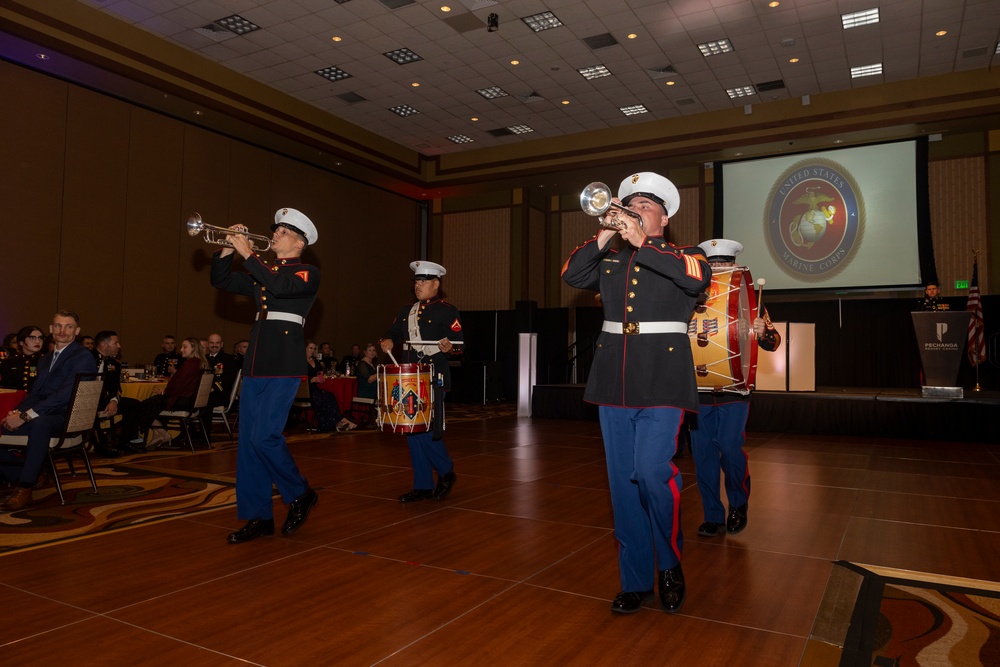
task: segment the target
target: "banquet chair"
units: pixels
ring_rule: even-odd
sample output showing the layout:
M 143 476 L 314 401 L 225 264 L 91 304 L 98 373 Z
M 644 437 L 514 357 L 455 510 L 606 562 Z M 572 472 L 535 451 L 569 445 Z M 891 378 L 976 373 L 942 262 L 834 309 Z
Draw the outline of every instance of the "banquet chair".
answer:
M 354 396 L 350 407 L 348 413 L 359 426 L 366 427 L 374 423 L 375 402 L 374 399 Z
M 300 417 L 305 414 L 305 418 L 307 431 L 313 431 L 317 430 L 317 419 L 312 404 L 310 396 L 310 387 L 308 381 L 304 380 L 300 385 L 293 401 L 292 408 L 296 415 Z
M 204 422 L 200 418 L 201 411 L 207 407 L 215 374 L 212 370 L 204 370 L 193 404 L 190 409 L 174 410 L 165 410 L 160 412 L 157 418 L 165 428 L 169 428 L 171 423 L 176 424 L 182 432 L 191 451 L 196 452 L 191 435 L 190 426 L 193 422 L 200 428 L 206 445 L 211 448 L 211 441 Z
M 229 414 L 232 412 L 238 396 L 242 377 L 241 370 L 239 370 L 234 380 L 229 399 L 226 405 L 215 406 L 212 411 L 212 423 L 220 422 L 224 424 L 231 440 L 233 437 L 233 428 L 236 424 L 235 420 L 231 425 Z
M 71 457 L 77 455 L 82 456 L 94 493 L 98 491 L 92 468 L 87 451 L 87 447 L 95 422 L 103 385 L 103 378 L 96 374 L 81 374 L 76 377 L 64 425 L 59 435 L 51 438 L 49 442 L 48 459 L 52 472 L 53 478 L 61 503 L 65 505 L 65 498 L 55 459 L 65 458 L 71 475 L 76 476 Z M 0 446 L 11 448 L 27 447 L 27 435 L 3 435 L 0 439 Z

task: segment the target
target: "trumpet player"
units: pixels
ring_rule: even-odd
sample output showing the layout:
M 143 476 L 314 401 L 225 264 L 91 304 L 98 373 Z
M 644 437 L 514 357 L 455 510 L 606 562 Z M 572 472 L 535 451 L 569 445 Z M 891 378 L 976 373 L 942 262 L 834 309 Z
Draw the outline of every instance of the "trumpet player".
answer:
M 318 240 L 317 228 L 308 217 L 295 209 L 281 208 L 275 214 L 270 247 L 277 259 L 271 264 L 253 250 L 250 239 L 243 233 L 234 233 L 225 237 L 228 245 L 213 255 L 211 282 L 215 288 L 252 297 L 258 309 L 242 369 L 243 376 L 240 403 L 236 491 L 238 518 L 247 522 L 242 528 L 228 535 L 229 544 L 241 543 L 274 533 L 274 526 L 271 491 L 273 483 L 290 507 L 281 532 L 289 536 L 303 524 L 319 498 L 298 469 L 289 451 L 282 431 L 301 381 L 306 374 L 304 323 L 316 297 L 320 280 L 319 268 L 300 261 L 304 248 Z M 232 268 L 234 253 L 241 255 L 246 273 L 233 273 Z M 246 232 L 245 228 L 237 225 L 230 228 L 235 232 Z
M 672 461 L 684 412 L 698 410 L 696 381 L 686 324 L 700 294 L 710 285 L 711 271 L 700 248 L 677 247 L 667 242 L 663 234 L 680 205 L 678 190 L 667 178 L 653 172 L 641 172 L 622 180 L 616 201 L 632 211 L 605 218 L 601 225 L 616 224 L 617 229 L 602 228 L 596 236 L 574 250 L 562 269 L 562 277 L 570 286 L 600 291 L 605 318 L 583 400 L 598 405 L 611 491 L 619 560 L 621 591 L 610 605 L 613 613 L 635 613 L 654 592 L 654 582 L 658 580 L 660 601 L 667 612 L 679 612 L 685 598 L 685 583 L 681 565 L 682 537 L 679 513 L 681 474 Z M 614 235 L 626 242 L 620 250 L 611 246 Z

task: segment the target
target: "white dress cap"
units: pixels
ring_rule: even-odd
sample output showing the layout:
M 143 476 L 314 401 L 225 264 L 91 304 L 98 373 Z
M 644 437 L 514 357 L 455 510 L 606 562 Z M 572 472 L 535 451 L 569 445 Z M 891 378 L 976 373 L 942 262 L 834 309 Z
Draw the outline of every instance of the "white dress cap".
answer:
M 618 195 L 619 200 L 626 204 L 629 197 L 640 195 L 647 196 L 663 206 L 668 217 L 673 217 L 679 208 L 680 204 L 679 192 L 672 182 L 661 175 L 651 172 L 639 172 L 624 179 L 619 186 Z
M 304 236 L 308 245 L 314 244 L 318 239 L 318 233 L 315 226 L 312 222 L 306 215 L 295 209 L 289 208 L 280 208 L 275 214 L 274 219 L 275 221 L 271 228 L 272 232 L 278 225 L 288 227 Z
M 713 239 L 701 243 L 698 247 L 702 249 L 705 253 L 707 258 L 710 260 L 714 257 L 722 257 L 735 259 L 744 249 L 739 242 L 727 239 Z
M 410 263 L 409 267 L 414 273 L 414 279 L 426 280 L 427 279 L 440 278 L 446 274 L 446 269 L 441 265 L 430 261 L 418 260 Z

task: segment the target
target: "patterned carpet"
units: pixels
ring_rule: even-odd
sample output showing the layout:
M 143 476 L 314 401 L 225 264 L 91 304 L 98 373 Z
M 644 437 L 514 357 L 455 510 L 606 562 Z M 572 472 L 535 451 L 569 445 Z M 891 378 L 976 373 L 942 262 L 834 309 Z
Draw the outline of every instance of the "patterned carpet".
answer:
M 909 665 L 928 665 L 991 666 L 1000 665 L 1000 583 L 862 565 L 840 561 L 836 563 L 802 663 L 808 666 L 850 666 L 903 667 Z
M 168 519 L 187 514 L 215 509 L 235 503 L 235 487 L 231 481 L 206 475 L 182 475 L 174 471 L 160 471 L 155 468 L 156 453 L 107 461 L 91 459 L 100 494 L 95 495 L 82 464 L 77 464 L 76 478 L 64 474 L 61 478 L 66 499 L 66 505 L 61 505 L 55 487 L 51 484 L 34 492 L 34 503 L 20 512 L 0 513 L 0 554 L 111 530 Z M 177 457 L 173 452 L 162 456 Z

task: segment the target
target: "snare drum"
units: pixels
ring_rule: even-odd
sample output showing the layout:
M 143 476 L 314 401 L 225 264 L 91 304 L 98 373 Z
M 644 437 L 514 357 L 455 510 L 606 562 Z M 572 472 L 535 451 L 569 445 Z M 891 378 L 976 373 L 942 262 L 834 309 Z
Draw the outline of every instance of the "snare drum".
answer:
M 758 347 L 753 332 L 753 322 L 757 315 L 757 300 L 752 277 L 747 267 L 725 267 L 714 269 L 707 302 L 697 307 L 689 323 L 689 334 L 699 391 L 748 394 L 754 389 Z
M 376 370 L 378 399 L 376 404 L 377 414 L 376 421 L 382 431 L 396 433 L 417 433 L 429 431 L 432 427 L 433 411 L 433 388 L 431 382 L 432 366 L 424 364 L 402 364 L 400 365 L 379 365 Z

